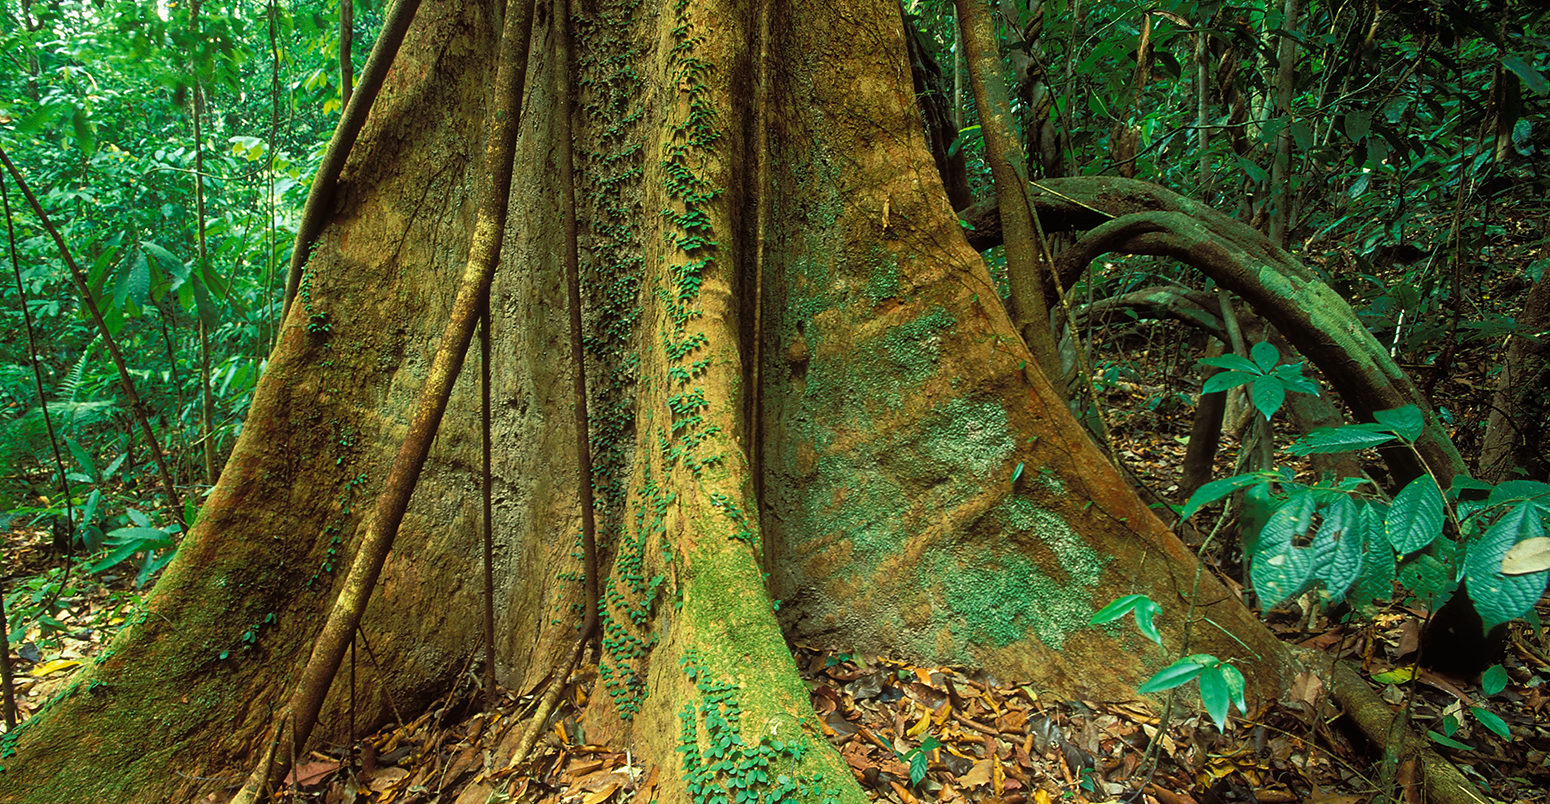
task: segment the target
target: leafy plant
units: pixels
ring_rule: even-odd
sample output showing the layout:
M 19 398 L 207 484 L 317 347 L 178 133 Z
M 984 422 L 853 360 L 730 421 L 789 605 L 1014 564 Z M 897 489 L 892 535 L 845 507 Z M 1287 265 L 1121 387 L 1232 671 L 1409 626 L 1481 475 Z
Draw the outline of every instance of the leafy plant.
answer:
M 1271 343 L 1261 341 L 1251 346 L 1249 359 L 1237 354 L 1228 354 L 1199 360 L 1201 364 L 1224 370 L 1207 378 L 1201 393 L 1221 392 L 1245 384 L 1249 385 L 1249 398 L 1256 409 L 1268 420 L 1281 407 L 1288 391 L 1317 395 L 1319 390 L 1314 382 L 1302 375 L 1302 362 L 1281 364 L 1279 352 Z
M 1236 706 L 1242 714 L 1248 714 L 1244 697 L 1245 679 L 1239 670 L 1209 654 L 1193 654 L 1182 658 L 1152 676 L 1138 688 L 1138 692 L 1149 694 L 1173 689 L 1194 680 L 1198 681 L 1201 698 L 1208 714 L 1219 729 L 1225 728 L 1229 706 Z

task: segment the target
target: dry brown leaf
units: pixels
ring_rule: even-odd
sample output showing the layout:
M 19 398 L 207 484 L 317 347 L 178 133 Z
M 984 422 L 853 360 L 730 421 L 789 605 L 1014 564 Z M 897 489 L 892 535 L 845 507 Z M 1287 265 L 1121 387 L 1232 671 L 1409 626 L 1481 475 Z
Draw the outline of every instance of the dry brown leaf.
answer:
M 618 781 L 614 781 L 599 789 L 590 792 L 582 798 L 583 804 L 601 804 L 611 798 L 620 789 L 621 785 Z
M 595 772 L 572 782 L 572 787 L 587 791 L 595 791 L 603 789 L 609 785 L 622 786 L 628 783 L 631 779 L 628 771 L 620 769 L 610 769 Z
M 298 786 L 305 787 L 317 784 L 340 767 L 340 763 L 336 761 L 314 761 L 302 763 L 294 768 L 287 781 Z
M 961 785 L 967 787 L 983 787 L 991 784 L 993 775 L 992 765 L 995 760 L 989 759 L 983 759 L 976 762 L 970 771 L 958 777 L 957 781 Z
M 385 792 L 392 788 L 410 775 L 410 771 L 397 767 L 391 766 L 378 770 L 369 781 L 368 787 L 372 792 L 380 794 Z

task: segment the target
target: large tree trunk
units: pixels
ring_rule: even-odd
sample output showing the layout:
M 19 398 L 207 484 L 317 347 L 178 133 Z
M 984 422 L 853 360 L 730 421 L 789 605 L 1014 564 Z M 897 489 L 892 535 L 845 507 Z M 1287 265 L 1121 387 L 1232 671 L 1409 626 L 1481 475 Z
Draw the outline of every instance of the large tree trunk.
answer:
M 589 737 L 626 739 L 661 770 L 666 800 L 687 801 L 689 786 L 729 783 L 705 757 L 735 729 L 746 757 L 762 753 L 809 792 L 863 800 L 845 767 L 821 739 L 771 604 L 777 598 L 787 634 L 894 652 L 920 663 L 974 663 L 1068 696 L 1116 698 L 1177 656 L 1197 563 L 1091 444 L 1020 343 L 979 257 L 965 242 L 932 163 L 912 95 L 899 8 L 893 0 L 601 0 L 579 20 L 577 145 L 599 539 L 603 548 L 601 689 L 588 715 Z M 438 0 L 424 4 L 339 184 L 337 213 L 321 234 L 242 436 L 202 516 L 144 609 L 78 684 L 22 730 L 1 781 L 5 800 L 195 800 L 240 784 L 294 683 L 419 392 L 469 249 L 497 24 L 480 0 Z M 578 634 L 579 513 L 559 206 L 551 5 L 539 4 L 505 245 L 491 296 L 498 678 L 524 689 L 549 671 Z M 365 727 L 444 691 L 480 654 L 480 374 L 471 367 L 457 386 L 418 489 L 360 629 L 375 660 L 356 666 L 355 720 Z M 1193 613 L 1212 620 L 1186 652 L 1211 652 L 1249 671 L 1253 696 L 1275 695 L 1286 679 L 1285 651 L 1235 598 L 1207 574 Z M 1096 608 L 1137 591 L 1164 605 L 1163 648 L 1122 627 L 1087 625 Z M 339 681 L 317 734 L 337 740 L 351 692 Z

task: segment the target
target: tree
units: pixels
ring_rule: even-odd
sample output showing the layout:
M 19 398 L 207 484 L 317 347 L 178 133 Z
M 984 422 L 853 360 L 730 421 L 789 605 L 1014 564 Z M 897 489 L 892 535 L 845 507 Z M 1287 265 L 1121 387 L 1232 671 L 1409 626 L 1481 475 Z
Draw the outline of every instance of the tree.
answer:
M 1274 698 L 1292 673 L 1288 653 L 1139 500 L 1081 429 L 1032 359 L 945 197 L 914 101 L 900 10 L 891 0 L 596 2 L 577 16 L 575 128 L 593 485 L 602 558 L 600 690 L 586 716 L 589 736 L 627 739 L 662 770 L 668 799 L 758 779 L 721 770 L 712 757 L 774 762 L 783 770 L 762 792 L 792 787 L 850 802 L 864 799 L 819 734 L 781 632 L 901 653 L 920 663 L 969 662 L 1073 696 L 1118 698 L 1183 652 L 1210 652 L 1248 670 L 1250 699 Z M 186 800 L 228 795 L 270 746 L 297 752 L 277 724 L 372 511 L 430 370 L 494 171 L 481 152 L 502 101 L 490 92 L 503 10 L 475 0 L 423 4 L 341 178 L 240 440 L 194 527 L 140 614 L 76 685 L 7 741 L 7 799 Z M 500 258 L 490 291 L 489 362 L 460 378 L 356 637 L 366 656 L 326 702 L 321 733 L 338 738 L 348 708 L 363 725 L 429 701 L 480 655 L 481 450 L 492 443 L 497 673 L 504 685 L 530 690 L 565 661 L 581 623 L 579 473 L 564 270 L 563 109 L 552 51 L 559 11 L 537 8 Z M 1087 625 L 1094 611 L 1130 592 L 1164 603 L 1163 647 L 1121 629 Z M 1212 621 L 1184 644 L 1187 608 Z M 481 415 L 479 375 L 488 375 L 491 408 Z

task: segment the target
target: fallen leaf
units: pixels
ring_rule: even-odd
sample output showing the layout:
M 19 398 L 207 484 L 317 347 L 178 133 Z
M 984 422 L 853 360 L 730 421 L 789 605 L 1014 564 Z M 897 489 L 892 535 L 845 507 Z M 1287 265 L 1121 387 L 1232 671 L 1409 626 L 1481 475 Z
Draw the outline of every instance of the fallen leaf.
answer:
M 984 759 L 976 762 L 969 772 L 958 777 L 958 783 L 963 786 L 970 787 L 981 787 L 989 785 L 992 781 L 993 774 L 992 767 L 993 759 Z
M 620 789 L 621 785 L 617 781 L 609 783 L 605 786 L 597 790 L 590 792 L 583 797 L 583 804 L 601 804 L 609 799 Z
M 1504 555 L 1500 570 L 1503 575 L 1518 575 L 1541 571 L 1550 568 L 1550 537 L 1532 537 L 1516 544 Z
M 76 660 L 66 659 L 57 659 L 50 661 L 41 663 L 34 666 L 30 672 L 33 677 L 40 678 L 68 669 L 79 666 L 81 662 Z
M 369 783 L 369 788 L 375 793 L 382 794 L 410 775 L 409 771 L 395 766 L 391 766 L 380 769 L 374 774 Z
M 1400 684 L 1410 682 L 1416 675 L 1416 668 L 1412 666 L 1404 666 L 1371 675 L 1374 680 L 1384 684 Z
M 302 787 L 312 786 L 337 770 L 340 766 L 339 761 L 316 761 L 303 763 L 293 768 L 288 781 Z

